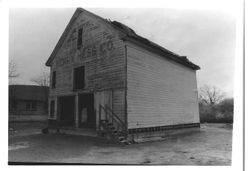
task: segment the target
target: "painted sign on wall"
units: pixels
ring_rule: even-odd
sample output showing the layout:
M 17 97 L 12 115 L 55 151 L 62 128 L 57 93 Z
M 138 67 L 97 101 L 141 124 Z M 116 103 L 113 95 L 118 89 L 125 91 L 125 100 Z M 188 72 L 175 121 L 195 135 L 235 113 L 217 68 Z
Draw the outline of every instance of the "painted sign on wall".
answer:
M 85 59 L 89 57 L 100 57 L 107 54 L 107 52 L 114 50 L 113 40 L 112 42 L 112 40 L 108 40 L 108 41 L 102 43 L 98 42 L 95 42 L 94 44 L 86 46 L 82 48 L 78 51 L 78 55 L 77 55 L 81 61 L 82 60 Z
M 62 56 L 58 57 L 56 61 L 56 65 L 58 66 L 62 66 L 70 64 L 77 61 L 82 61 L 88 58 L 101 58 L 105 56 L 110 52 L 112 52 L 115 48 L 113 39 L 114 40 L 115 36 L 111 34 L 107 31 L 102 29 L 100 25 L 96 25 L 90 21 L 86 21 L 86 19 L 82 19 L 84 20 L 81 20 L 81 24 L 78 24 L 77 28 L 74 28 L 71 33 L 70 36 L 63 46 L 63 51 Z M 77 39 L 78 39 L 77 35 L 77 30 L 80 29 L 81 27 L 83 31 L 82 36 L 82 42 L 83 42 L 81 47 L 77 49 Z

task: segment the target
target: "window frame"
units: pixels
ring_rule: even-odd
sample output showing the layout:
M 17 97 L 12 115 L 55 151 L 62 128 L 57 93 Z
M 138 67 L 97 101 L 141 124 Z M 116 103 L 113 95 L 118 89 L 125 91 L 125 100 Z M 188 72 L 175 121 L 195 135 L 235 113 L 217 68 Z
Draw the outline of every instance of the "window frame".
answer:
M 79 28 L 78 30 L 77 39 L 77 49 L 80 49 L 82 46 L 83 42 L 82 38 L 83 32 L 83 28 Z
M 85 65 L 83 65 L 73 68 L 73 89 L 74 91 L 78 90 L 82 90 L 85 89 L 86 85 L 86 76 L 85 72 L 86 73 L 85 69 Z M 76 86 L 79 85 L 76 83 L 80 81 L 77 81 L 77 77 L 81 77 L 76 75 L 77 71 L 78 68 L 80 71 L 80 68 L 83 68 L 82 72 L 83 70 L 83 81 L 82 79 L 83 83 L 82 84 L 84 85 L 80 86 Z
M 54 89 L 56 88 L 56 76 L 57 74 L 55 70 L 54 72 L 53 70 L 52 75 L 51 88 Z

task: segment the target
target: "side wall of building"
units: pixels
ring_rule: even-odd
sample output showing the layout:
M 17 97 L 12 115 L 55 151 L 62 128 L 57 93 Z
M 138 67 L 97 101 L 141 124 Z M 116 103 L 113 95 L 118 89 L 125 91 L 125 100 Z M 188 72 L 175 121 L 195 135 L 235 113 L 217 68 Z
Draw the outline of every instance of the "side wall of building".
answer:
M 10 100 L 9 107 L 10 105 L 9 114 L 9 121 L 45 121 L 47 117 L 48 112 L 47 111 L 47 105 L 42 101 L 36 101 L 36 106 L 35 110 L 27 110 L 26 103 L 28 102 L 24 100 L 15 100 L 16 102 L 16 108 L 11 108 L 12 104 L 12 103 Z
M 127 96 L 128 128 L 141 128 L 173 125 L 195 123 L 199 123 L 198 98 L 196 75 L 196 71 L 174 62 L 168 60 L 162 57 L 132 44 L 127 44 L 127 86 L 128 84 Z

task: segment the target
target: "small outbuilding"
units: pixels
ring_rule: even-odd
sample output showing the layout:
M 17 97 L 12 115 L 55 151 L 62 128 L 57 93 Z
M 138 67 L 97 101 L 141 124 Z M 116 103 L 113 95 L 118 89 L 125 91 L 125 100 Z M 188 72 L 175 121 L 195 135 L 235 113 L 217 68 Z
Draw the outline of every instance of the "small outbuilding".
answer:
M 45 86 L 25 85 L 9 85 L 9 121 L 45 121 L 47 120 L 48 110 L 48 99 L 49 87 Z
M 50 67 L 51 75 L 51 84 L 49 96 L 49 128 L 57 128 L 57 130 L 69 128 L 79 130 L 88 128 L 107 135 L 118 141 L 138 141 L 144 138 L 157 136 L 160 137 L 167 135 L 172 130 L 182 128 L 199 128 L 199 121 L 198 98 L 196 72 L 200 67 L 191 62 L 187 57 L 178 55 L 135 33 L 135 31 L 120 22 L 107 20 L 81 8 L 77 8 L 70 21 L 45 65 Z

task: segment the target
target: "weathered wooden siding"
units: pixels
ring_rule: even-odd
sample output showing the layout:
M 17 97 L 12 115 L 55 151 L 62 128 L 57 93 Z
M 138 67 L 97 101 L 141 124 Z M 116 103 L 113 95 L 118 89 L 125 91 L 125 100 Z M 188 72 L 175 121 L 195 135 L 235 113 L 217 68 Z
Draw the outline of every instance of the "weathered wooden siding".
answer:
M 86 78 L 85 79 L 86 83 L 85 90 L 92 90 L 90 91 L 99 90 L 103 90 L 107 89 L 120 88 L 125 86 L 124 77 L 125 79 L 125 65 L 124 46 L 123 42 L 119 39 L 118 34 L 112 27 L 108 25 L 103 21 L 87 13 L 81 13 L 77 20 L 75 22 L 62 46 L 52 62 L 51 72 L 56 71 L 56 89 L 51 89 L 50 94 L 51 96 L 56 95 L 63 95 L 72 93 L 73 87 L 73 68 L 84 65 L 85 67 Z M 79 49 L 77 49 L 77 33 L 79 28 L 83 28 L 83 46 Z
M 102 105 L 104 108 L 106 104 L 107 105 L 112 109 L 113 108 L 112 105 L 112 91 L 102 91 L 100 92 L 96 92 L 94 95 L 95 103 L 94 101 L 94 106 L 96 114 L 96 125 L 98 129 L 99 125 L 99 119 L 100 121 L 99 114 L 99 105 Z M 101 119 L 105 119 L 104 111 L 102 109 L 101 112 Z
M 106 106 L 104 105 L 108 105 L 119 118 L 125 122 L 125 93 L 124 89 L 116 89 L 114 90 L 110 90 L 98 92 L 96 92 L 94 96 L 95 102 L 94 106 L 97 116 L 97 121 L 96 123 L 98 129 L 99 121 L 99 105 Z M 101 111 L 101 116 L 103 120 L 104 118 L 104 111 Z
M 118 115 L 118 116 L 121 120 L 125 122 L 125 90 L 123 89 L 119 89 L 117 90 L 113 90 L 113 110 L 116 115 Z
M 81 92 L 91 92 L 95 93 L 95 104 L 99 103 L 102 97 L 102 91 L 105 95 L 105 91 L 115 91 L 115 97 L 112 103 L 115 107 L 115 110 L 119 112 L 120 115 L 123 114 L 118 108 L 124 108 L 121 100 L 117 96 L 116 89 L 119 91 L 125 88 L 125 50 L 123 41 L 119 40 L 119 35 L 117 31 L 101 19 L 92 15 L 87 12 L 82 12 L 73 25 L 62 46 L 52 62 L 51 71 L 51 78 L 53 71 L 56 71 L 56 89 L 50 89 L 50 100 L 56 100 L 57 96 L 72 95 L 76 95 Z M 85 86 L 84 90 L 78 91 L 73 91 L 73 68 L 83 65 L 85 66 Z M 77 43 L 78 29 L 83 27 L 83 46 L 79 49 L 77 49 Z M 98 110 L 96 107 L 96 114 L 98 116 Z M 57 113 L 56 104 L 55 106 L 55 113 Z
M 198 103 L 196 76 L 196 72 L 186 67 L 168 60 L 160 56 L 144 50 L 133 45 L 128 45 L 127 50 L 127 77 L 128 87 L 127 94 L 128 116 L 128 128 L 134 128 L 147 127 L 193 123 L 199 122 Z

